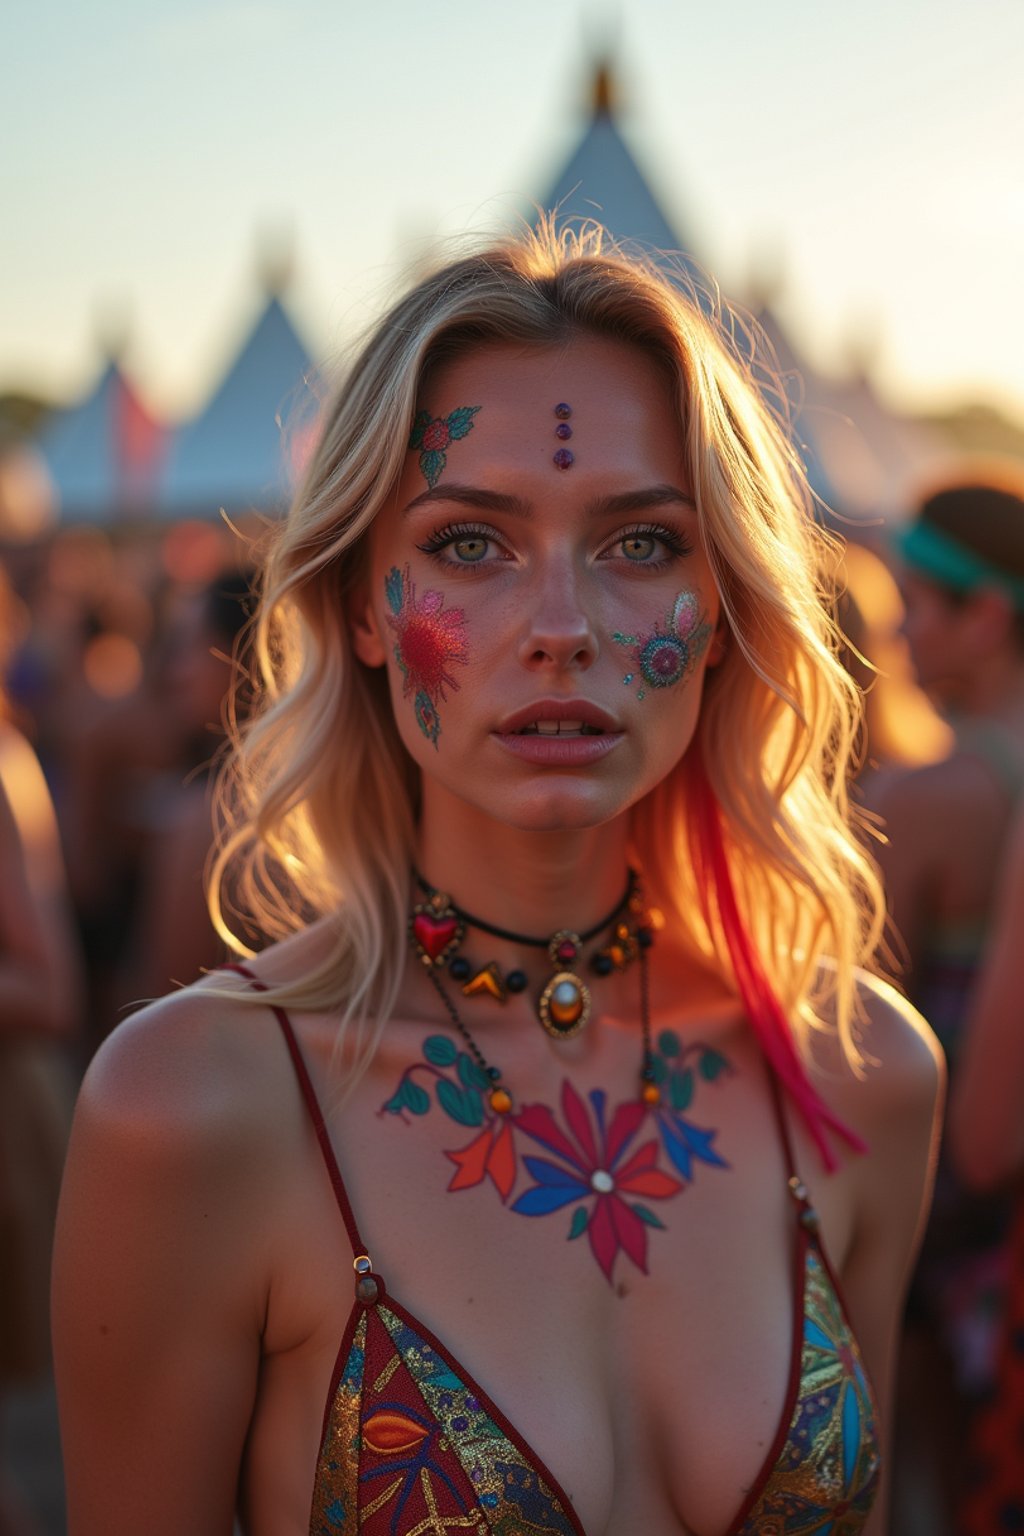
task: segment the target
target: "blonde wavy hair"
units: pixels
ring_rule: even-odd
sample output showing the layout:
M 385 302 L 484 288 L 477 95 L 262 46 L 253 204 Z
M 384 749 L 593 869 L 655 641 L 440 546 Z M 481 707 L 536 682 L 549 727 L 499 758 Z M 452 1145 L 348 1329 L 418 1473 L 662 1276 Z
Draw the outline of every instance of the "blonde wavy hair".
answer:
M 338 1013 L 340 1031 L 355 1030 L 358 1059 L 366 1062 L 393 1008 L 407 956 L 408 887 L 418 801 L 418 772 L 398 738 L 384 670 L 369 670 L 356 659 L 346 621 L 346 605 L 361 579 L 368 529 L 399 479 L 424 381 L 442 361 L 492 342 L 548 345 L 584 333 L 639 347 L 658 363 L 671 383 L 701 531 L 732 637 L 725 658 L 708 678 L 695 741 L 674 771 L 633 810 L 633 851 L 665 911 L 703 960 L 736 984 L 720 913 L 708 896 L 692 834 L 695 764 L 721 807 L 722 840 L 742 922 L 804 1053 L 810 1029 L 828 1019 L 856 1064 L 856 966 L 870 963 L 882 933 L 883 903 L 874 865 L 851 830 L 846 786 L 860 714 L 860 693 L 838 659 L 840 639 L 833 617 L 838 543 L 816 523 L 807 484 L 782 411 L 765 404 L 772 370 L 736 339 L 736 318 L 678 274 L 612 244 L 597 226 L 559 231 L 545 220 L 537 230 L 456 259 L 416 284 L 375 327 L 328 408 L 317 447 L 289 514 L 271 536 L 249 650 L 259 701 L 239 728 L 220 783 L 222 831 L 211 873 L 211 912 L 222 935 L 242 954 L 326 916 L 330 938 L 325 959 L 298 981 L 271 989 L 268 1000 Z

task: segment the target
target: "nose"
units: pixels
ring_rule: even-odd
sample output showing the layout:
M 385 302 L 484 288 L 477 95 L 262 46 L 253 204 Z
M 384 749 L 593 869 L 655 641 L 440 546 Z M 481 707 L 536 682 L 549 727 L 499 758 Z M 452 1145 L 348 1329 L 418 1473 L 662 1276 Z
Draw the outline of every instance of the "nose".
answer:
M 578 575 L 568 561 L 548 571 L 526 613 L 519 646 L 519 661 L 532 670 L 587 670 L 598 657 L 599 643 L 590 613 L 581 593 Z

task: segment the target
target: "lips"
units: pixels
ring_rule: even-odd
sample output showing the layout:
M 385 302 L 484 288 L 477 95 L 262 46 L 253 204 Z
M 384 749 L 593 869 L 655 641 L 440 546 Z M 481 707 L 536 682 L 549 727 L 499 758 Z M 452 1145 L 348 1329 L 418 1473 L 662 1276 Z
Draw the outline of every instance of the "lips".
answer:
M 535 735 L 553 737 L 617 735 L 620 731 L 618 724 L 610 714 L 587 700 L 575 699 L 568 700 L 544 699 L 528 704 L 505 718 L 496 729 L 500 735 Z

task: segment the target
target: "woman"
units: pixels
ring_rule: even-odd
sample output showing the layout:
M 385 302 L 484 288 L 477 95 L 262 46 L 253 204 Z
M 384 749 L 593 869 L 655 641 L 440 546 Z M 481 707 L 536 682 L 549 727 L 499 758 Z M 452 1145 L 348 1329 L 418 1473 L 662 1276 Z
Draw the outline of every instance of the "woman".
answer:
M 238 638 L 248 619 L 249 580 L 242 572 L 225 570 L 183 605 L 169 648 L 161 696 L 162 707 L 176 718 L 185 747 L 176 772 L 165 775 L 164 792 L 157 798 L 142 861 L 133 935 L 122 963 L 120 996 L 135 999 L 161 995 L 169 987 L 193 980 L 224 958 L 224 946 L 211 923 L 202 880 L 212 843 L 211 784 L 213 767 L 223 745 L 223 706 Z M 241 690 L 232 705 L 245 710 Z
M 65 925 L 61 925 L 48 870 L 38 880 L 27 866 L 22 836 L 0 771 L 0 1405 L 5 1431 L 14 1427 L 10 1398 L 46 1378 L 50 1362 L 47 1310 L 48 1276 L 59 1183 L 70 1115 L 71 1093 L 62 1051 L 74 1021 L 74 965 Z M 7 1481 L 6 1454 L 0 1456 L 0 1536 L 29 1536 L 39 1529 L 20 1491 Z M 38 787 L 30 774 L 39 767 L 26 741 L 19 737 L 21 748 L 14 761 L 24 773 L 20 784 L 45 795 L 41 774 Z M 33 806 L 21 801 L 30 832 L 48 828 L 49 804 Z M 11 748 L 6 722 L 0 722 L 0 747 Z M 11 769 L 11 752 L 3 751 L 1 768 Z
M 895 1320 L 927 1184 L 940 1065 L 925 1028 L 893 992 L 853 974 L 878 934 L 879 886 L 842 817 L 854 691 L 836 661 L 818 586 L 827 554 L 807 515 L 792 456 L 747 378 L 687 294 L 587 237 L 540 236 L 459 260 L 418 285 L 375 330 L 331 409 L 305 485 L 267 560 L 256 645 L 265 691 L 236 757 L 237 827 L 222 856 L 245 917 L 279 940 L 238 974 L 219 975 L 132 1018 L 102 1051 L 82 1094 L 63 1206 L 54 1300 L 72 1532 L 228 1533 L 234 1510 L 251 1532 L 726 1532 L 797 1529 L 815 1506 L 835 1533 L 885 1529 L 879 1489 Z

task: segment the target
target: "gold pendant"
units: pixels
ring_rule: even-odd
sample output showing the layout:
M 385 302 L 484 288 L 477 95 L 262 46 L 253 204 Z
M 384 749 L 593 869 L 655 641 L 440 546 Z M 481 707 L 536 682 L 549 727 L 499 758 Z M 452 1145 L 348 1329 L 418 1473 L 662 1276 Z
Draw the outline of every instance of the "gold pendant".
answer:
M 589 1019 L 591 1010 L 591 999 L 589 990 L 580 977 L 573 972 L 563 970 L 555 973 L 550 979 L 538 999 L 537 1007 L 540 1020 L 544 1028 L 553 1038 L 562 1039 L 570 1038 L 584 1028 Z

